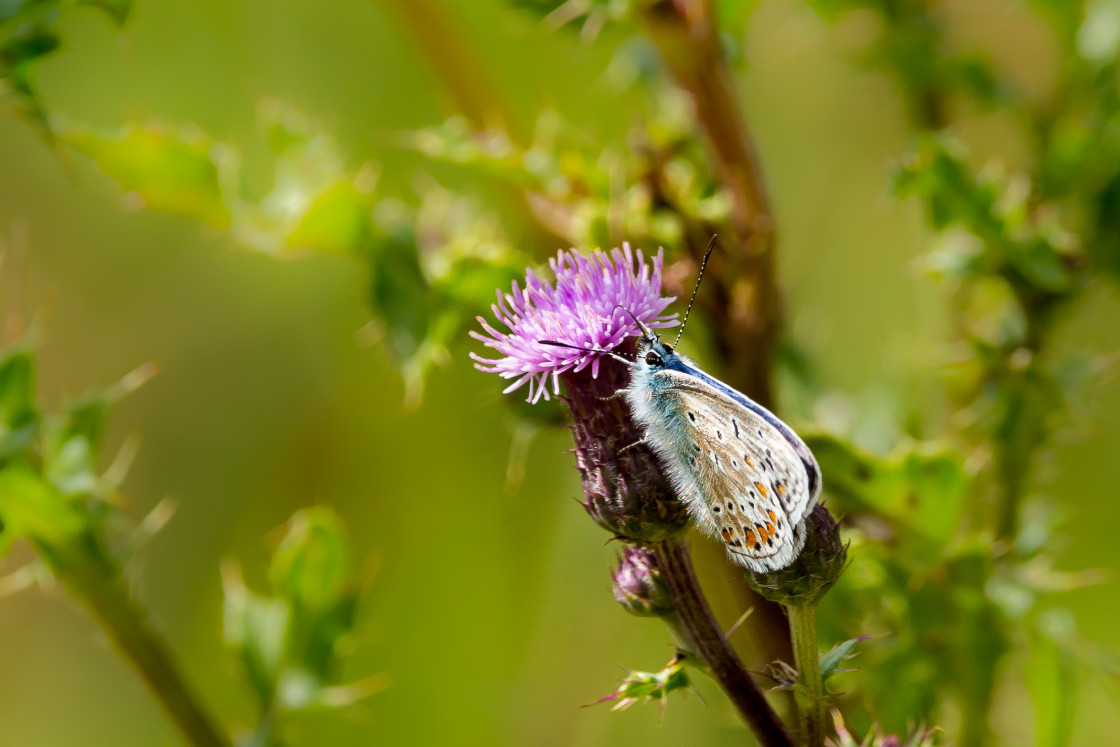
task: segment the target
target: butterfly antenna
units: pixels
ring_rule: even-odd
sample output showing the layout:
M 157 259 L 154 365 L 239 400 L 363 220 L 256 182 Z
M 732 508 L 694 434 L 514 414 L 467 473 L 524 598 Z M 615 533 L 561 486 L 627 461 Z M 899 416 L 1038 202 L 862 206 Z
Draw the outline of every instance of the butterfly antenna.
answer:
M 616 309 L 622 309 L 635 323 L 646 337 L 652 337 L 654 336 L 650 328 L 641 321 L 627 308 L 619 304 L 614 307 Z
M 597 353 L 607 355 L 624 362 L 629 365 L 633 365 L 633 361 L 620 354 L 605 349 L 587 348 L 573 345 L 557 341 L 547 340 L 537 340 L 538 344 L 575 350 L 590 353 Z
M 699 288 L 700 282 L 703 276 L 706 265 L 716 243 L 717 235 L 714 234 L 710 241 L 700 267 L 698 276 L 695 287 L 687 307 L 685 315 L 672 348 L 675 350 L 682 335 Z

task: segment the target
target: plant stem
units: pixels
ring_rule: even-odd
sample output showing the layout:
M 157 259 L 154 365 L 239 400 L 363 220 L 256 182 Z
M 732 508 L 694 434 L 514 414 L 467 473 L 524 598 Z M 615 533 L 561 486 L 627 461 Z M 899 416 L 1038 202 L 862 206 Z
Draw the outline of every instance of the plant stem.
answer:
M 89 610 L 122 653 L 128 657 L 181 731 L 188 743 L 197 747 L 230 747 L 230 741 L 213 721 L 202 704 L 189 687 L 163 641 L 147 624 L 144 614 L 128 591 L 117 567 L 94 536 L 86 531 L 69 537 L 62 545 L 37 543 L 39 549 L 57 575 L 64 581 L 71 591 Z
M 726 262 L 722 269 L 713 266 L 706 304 L 710 317 L 727 321 L 715 330 L 719 357 L 727 363 L 726 380 L 767 407 L 773 402 L 770 375 L 774 346 L 782 314 L 775 276 L 773 211 L 763 180 L 758 155 L 742 114 L 731 72 L 726 63 L 711 0 L 662 1 L 647 6 L 643 14 L 649 34 L 678 84 L 691 98 L 695 118 L 706 139 L 714 171 L 732 201 L 731 236 L 723 238 L 729 251 L 712 259 Z
M 795 662 L 798 673 L 798 681 L 795 693 L 799 717 L 799 732 L 800 744 L 804 747 L 823 747 L 825 731 L 825 700 L 819 662 L 820 656 L 815 617 L 816 604 L 787 605 L 787 610 L 792 639 Z
M 675 537 L 652 547 L 680 618 L 698 654 L 707 663 L 711 674 L 721 686 L 761 744 L 767 747 L 790 747 L 794 744 L 786 728 L 746 669 L 729 643 L 706 601 L 693 570 L 687 541 Z

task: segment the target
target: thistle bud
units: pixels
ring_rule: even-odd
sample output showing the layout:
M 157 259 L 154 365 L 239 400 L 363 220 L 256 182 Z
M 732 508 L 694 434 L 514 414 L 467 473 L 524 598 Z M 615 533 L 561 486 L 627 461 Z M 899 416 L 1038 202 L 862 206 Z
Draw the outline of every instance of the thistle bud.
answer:
M 615 597 L 621 605 L 634 615 L 643 616 L 666 616 L 675 610 L 669 592 L 663 580 L 654 555 L 649 549 L 641 546 L 629 546 L 619 558 L 619 565 L 612 575 L 612 589 Z
M 847 546 L 840 540 L 839 525 L 823 504 L 817 504 L 805 518 L 802 525 L 806 534 L 806 542 L 798 558 L 789 566 L 778 571 L 766 573 L 746 571 L 749 582 L 760 595 L 769 600 L 786 605 L 816 605 L 842 574 L 846 559 Z

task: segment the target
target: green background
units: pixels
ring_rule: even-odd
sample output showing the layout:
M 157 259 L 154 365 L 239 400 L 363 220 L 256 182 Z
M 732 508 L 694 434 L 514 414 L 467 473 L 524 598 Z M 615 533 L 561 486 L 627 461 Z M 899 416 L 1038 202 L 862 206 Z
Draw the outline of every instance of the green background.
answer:
M 675 698 L 662 720 L 652 705 L 613 715 L 606 707 L 579 708 L 611 690 L 625 668 L 657 669 L 671 654 L 669 633 L 656 621 L 630 619 L 610 597 L 608 571 L 616 551 L 579 508 L 566 431 L 548 429 L 530 443 L 521 481 L 507 479 L 514 433 L 498 380 L 471 369 L 464 339 L 446 369 L 435 372 L 419 410 L 404 408 L 402 384 L 387 351 L 358 334 L 368 319 L 363 274 L 346 258 L 316 257 L 281 261 L 243 248 L 185 218 L 127 210 L 120 190 L 80 156 L 59 157 L 28 124 L 0 120 L 0 239 L 8 250 L 0 276 L 0 309 L 44 316 L 40 394 L 49 405 L 154 360 L 162 373 L 117 408 L 106 454 L 137 436 L 141 449 L 124 488 L 137 514 L 170 496 L 179 511 L 132 567 L 134 584 L 210 705 L 226 722 L 248 725 L 252 712 L 232 656 L 220 644 L 220 559 L 241 558 L 250 582 L 258 581 L 275 531 L 299 505 L 327 503 L 344 517 L 356 555 L 382 558 L 350 670 L 353 678 L 386 671 L 394 684 L 340 720 L 310 717 L 298 724 L 307 744 L 742 744 L 742 727 L 715 687 L 699 682 L 700 697 Z M 855 53 L 872 29 L 860 13 L 829 27 L 802 3 L 777 0 L 756 7 L 741 40 L 746 72 L 737 79 L 775 203 L 780 238 L 779 269 L 791 337 L 810 354 L 825 392 L 816 403 L 780 398 L 795 424 L 838 422 L 847 411 L 873 418 L 932 363 L 934 345 L 949 333 L 946 295 L 915 266 L 929 244 L 918 206 L 888 196 L 888 167 L 909 145 L 904 106 L 890 78 L 860 65 Z M 372 158 L 383 166 L 379 194 L 413 199 L 416 174 L 423 168 L 462 188 L 462 176 L 433 168 L 393 144 L 395 133 L 439 122 L 451 111 L 433 72 L 396 17 L 374 1 L 141 0 L 121 31 L 93 11 L 70 13 L 64 25 L 65 48 L 41 65 L 41 91 L 53 111 L 96 126 L 148 118 L 195 123 L 218 138 L 246 143 L 250 174 L 254 173 L 255 109 L 261 96 L 280 98 L 324 120 L 354 164 Z M 180 739 L 134 673 L 106 644 L 86 615 L 58 590 L 0 598 L 0 745 L 177 745 Z M 594 139 L 618 139 L 632 121 L 626 99 L 604 81 L 620 37 L 585 46 L 573 33 L 548 33 L 529 15 L 494 1 L 445 4 L 454 28 L 479 54 L 526 120 L 542 106 L 555 106 Z M 1056 497 L 1070 517 L 1058 552 L 1061 568 L 1119 568 L 1120 384 L 1106 373 L 1040 465 L 1038 487 Z M 989 49 L 999 70 L 1040 96 L 1053 76 L 1056 53 L 1042 23 L 1016 2 L 944 3 L 955 45 Z M 1056 334 L 1060 350 L 1110 353 L 1120 348 L 1120 297 L 1115 286 L 1101 283 L 1086 294 Z M 1086 637 L 1120 646 L 1120 598 L 1111 582 L 1066 596 Z M 1026 146 L 1000 116 L 974 113 L 958 126 L 979 165 L 995 157 L 1013 169 Z M 1032 738 L 1022 662 L 1011 660 L 1001 679 L 997 724 L 1010 745 Z M 1081 689 L 1074 744 L 1105 744 L 1120 727 L 1114 699 L 1091 682 Z M 11 571 L 30 556 L 22 546 L 4 564 Z

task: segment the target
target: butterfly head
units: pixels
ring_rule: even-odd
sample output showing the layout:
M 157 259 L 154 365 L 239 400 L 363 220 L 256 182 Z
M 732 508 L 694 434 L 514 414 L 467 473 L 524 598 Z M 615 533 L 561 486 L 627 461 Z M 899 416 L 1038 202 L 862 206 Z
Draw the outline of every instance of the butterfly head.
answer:
M 648 332 L 638 341 L 636 362 L 638 366 L 651 373 L 663 369 L 677 357 L 672 345 L 662 342 L 660 336 Z

